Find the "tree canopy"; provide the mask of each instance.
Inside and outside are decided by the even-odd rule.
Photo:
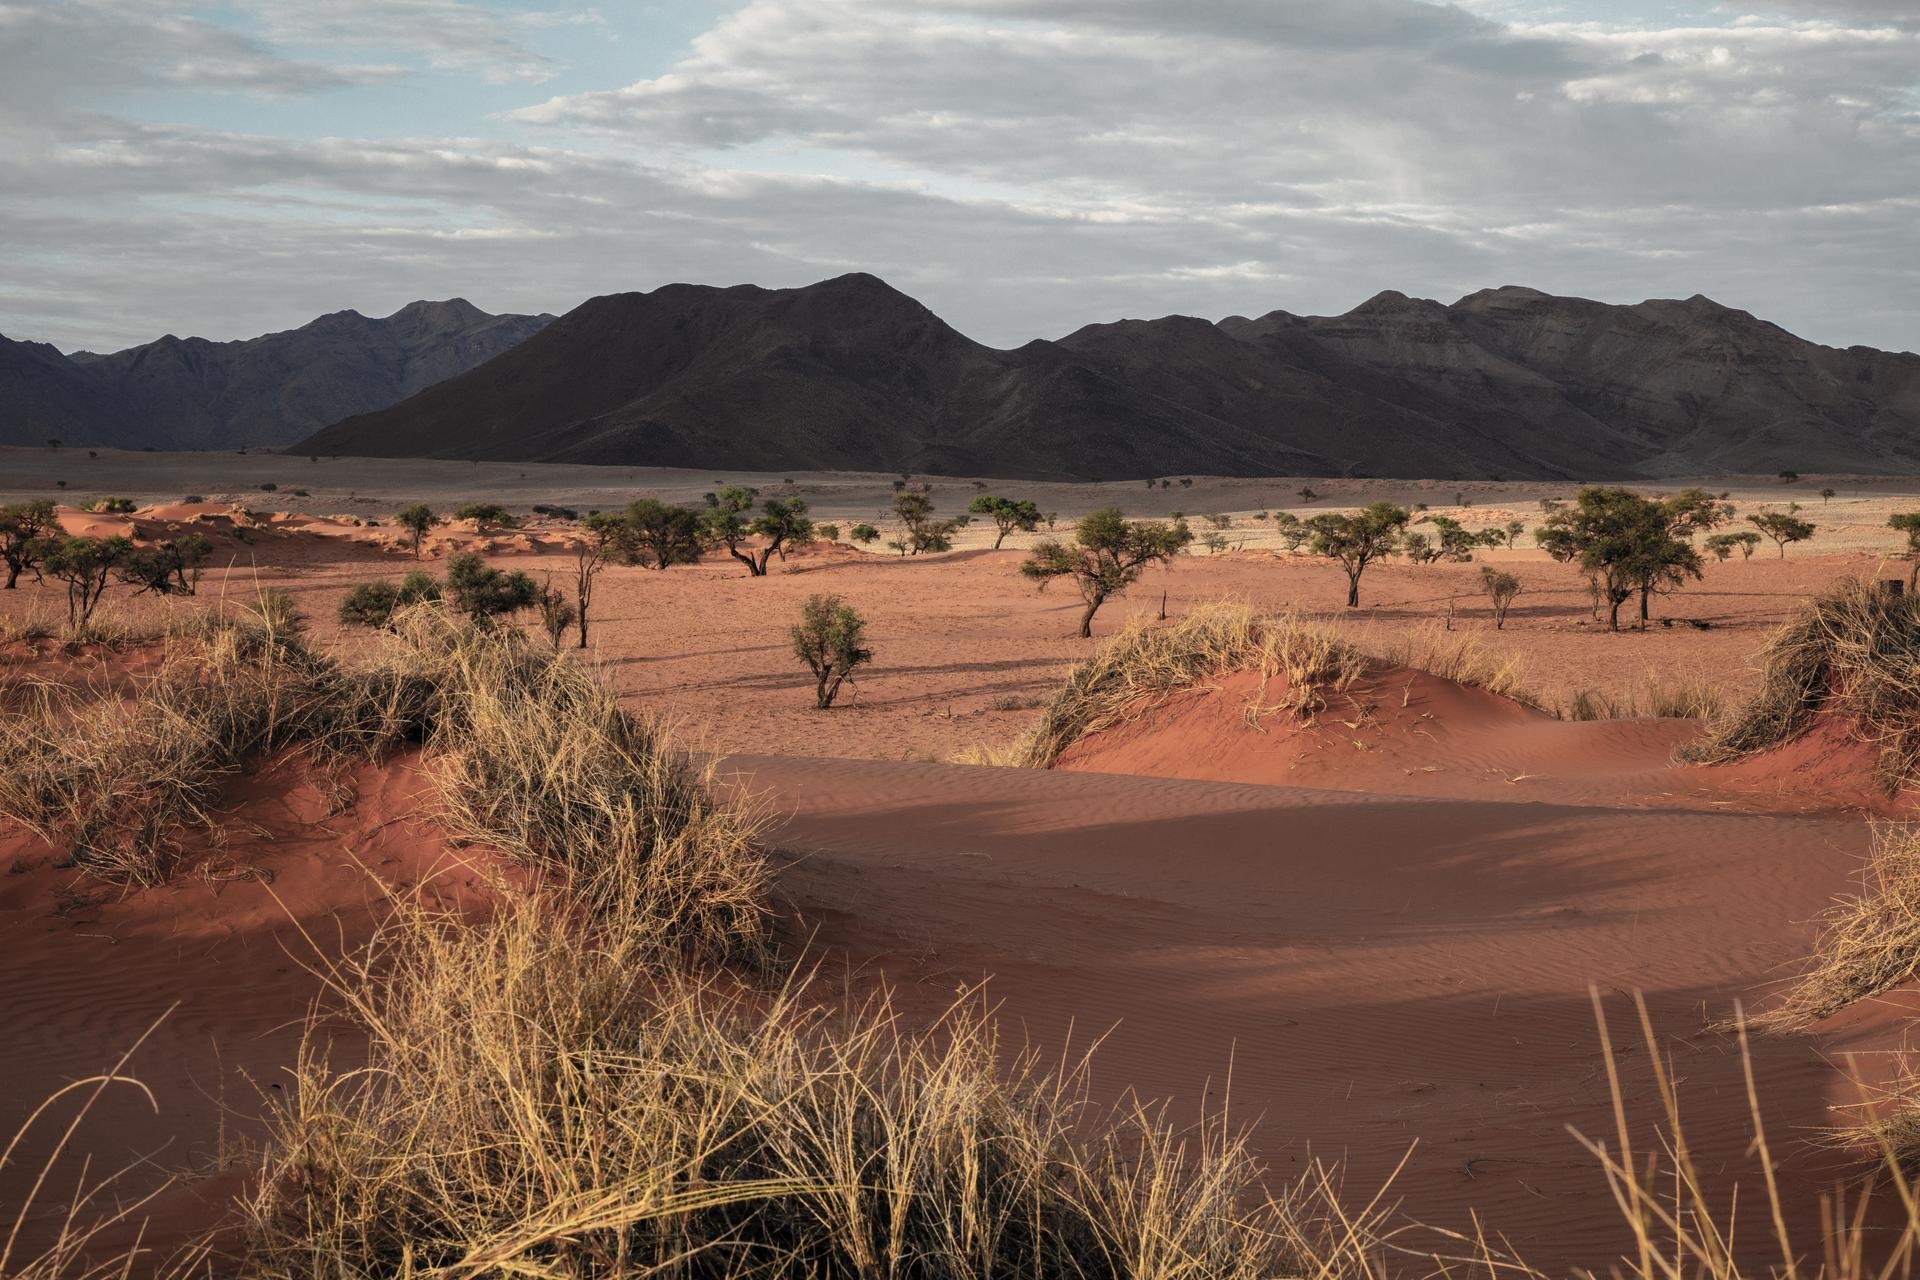
[[[1050,538],[1035,545],[1020,572],[1038,581],[1043,588],[1055,578],[1071,578],[1087,606],[1081,618],[1079,635],[1091,637],[1091,622],[1098,609],[1111,596],[1126,590],[1150,564],[1167,562],[1192,540],[1191,531],[1183,521],[1127,520],[1118,508],[1108,507],[1090,513],[1077,523],[1072,543]]]

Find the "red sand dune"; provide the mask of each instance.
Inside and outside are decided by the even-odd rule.
[[[1305,722],[1284,711],[1248,719],[1248,706],[1277,704],[1284,692],[1284,677],[1275,677],[1263,690],[1257,673],[1237,673],[1176,692],[1114,727],[1074,742],[1053,765],[1059,770],[1321,787],[1377,793],[1644,806],[1732,805],[1775,812],[1911,812],[1912,796],[1890,798],[1873,783],[1874,749],[1833,719],[1821,718],[1810,732],[1789,744],[1728,765],[1682,766],[1674,763],[1674,750],[1702,732],[1698,721],[1671,719],[1565,721],[1498,695],[1404,667],[1377,668]]]
[[[1610,1135],[1605,1074],[1588,984],[1605,996],[1635,1117],[1653,1119],[1645,1050],[1631,1024],[1630,992],[1644,991],[1683,1086],[1690,1138],[1715,1173],[1756,1187],[1736,1046],[1706,1026],[1791,971],[1808,950],[1807,921],[1850,879],[1866,849],[1867,829],[1857,819],[1616,808],[1506,799],[1444,799],[1107,774],[741,756],[728,763],[741,788],[767,797],[782,818],[774,838],[795,855],[783,881],[819,945],[860,972],[892,978],[929,1007],[982,978],[1013,1028],[1051,1050],[1104,1038],[1094,1070],[1101,1089],[1220,1102],[1229,1084],[1236,1113],[1260,1121],[1260,1148],[1283,1175],[1310,1155],[1345,1161],[1349,1191],[1364,1199],[1414,1150],[1393,1192],[1410,1215],[1438,1227],[1469,1231],[1471,1211],[1542,1267],[1603,1266],[1627,1244],[1597,1168],[1565,1130]],[[1756,1070],[1804,1248],[1818,1240],[1814,1193],[1845,1172],[1845,1160],[1806,1142],[1854,1092],[1828,1056],[1888,1044],[1893,1020],[1866,1010],[1821,1037],[1771,1036],[1755,1041]],[[1742,1251],[1761,1259],[1773,1245],[1754,1216]]]

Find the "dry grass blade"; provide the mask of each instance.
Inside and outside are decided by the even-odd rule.
[[[1785,743],[1807,730],[1818,711],[1841,717],[1851,732],[1878,749],[1877,779],[1889,795],[1910,784],[1920,763],[1920,596],[1888,594],[1854,578],[1813,601],[1772,635],[1763,651],[1763,680],[1755,696],[1682,752],[1682,759],[1703,763],[1722,763]]]

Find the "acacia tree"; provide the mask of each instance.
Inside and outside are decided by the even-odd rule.
[[[917,555],[923,552],[941,552],[951,550],[953,533],[965,523],[965,518],[937,519],[934,515],[935,508],[931,497],[923,492],[903,492],[896,495],[891,504],[891,510],[901,526],[901,533],[887,544],[902,555]]]
[[[1572,506],[1555,511],[1535,534],[1536,543],[1557,561],[1576,564],[1588,579],[1597,599],[1607,601],[1609,629],[1618,631],[1618,607],[1640,590],[1678,587],[1686,578],[1703,576],[1699,554],[1692,544],[1675,535],[1671,515],[1665,504],[1644,498],[1626,488],[1597,486],[1581,490]]]
[[[84,634],[114,567],[133,550],[133,543],[126,536],[103,538],[68,536],[46,539],[39,556],[44,573],[66,584],[67,591],[69,631],[77,637]]]
[[[1787,511],[1766,511],[1748,517],[1749,522],[1755,525],[1759,532],[1776,543],[1780,558],[1784,559],[1785,546],[1789,543],[1810,539],[1817,528],[1813,523],[1797,517],[1796,513],[1800,508],[1798,503],[1790,503]]]
[[[56,506],[51,500],[41,499],[0,506],[0,560],[5,562],[7,573],[5,589],[15,589],[20,573],[32,570],[38,576],[39,563],[45,549],[44,539],[58,528]]]
[[[848,681],[859,666],[871,661],[874,653],[864,645],[864,620],[838,596],[815,594],[804,601],[800,623],[789,629],[795,654],[812,672],[816,679],[816,708],[824,710],[831,707],[842,685]]]
[[[448,562],[445,586],[446,595],[453,606],[480,626],[490,625],[493,619],[514,613],[537,603],[539,588],[527,573],[516,571],[510,573],[487,565],[478,554],[464,553],[453,557]]]
[[[588,646],[589,616],[595,580],[604,567],[608,556],[616,552],[629,528],[622,517],[609,513],[595,513],[587,517],[583,535],[575,548],[575,622],[578,648],[584,649]]]
[[[1480,570],[1482,586],[1491,603],[1496,630],[1503,629],[1505,617],[1514,599],[1520,591],[1521,585],[1517,576],[1483,565]]]
[[[1909,592],[1913,592],[1916,580],[1920,580],[1920,512],[1907,513],[1896,513],[1888,518],[1888,526],[1906,534],[1905,556],[1912,565],[1909,577]]]
[[[427,572],[417,570],[409,572],[398,584],[384,580],[356,584],[342,600],[337,614],[342,624],[376,628],[391,627],[395,615],[401,608],[442,599],[440,583]]]
[[[1399,546],[1411,513],[1403,506],[1378,500],[1354,514],[1324,513],[1304,522],[1311,535],[1310,552],[1340,561],[1348,579],[1347,607],[1357,607],[1359,603],[1359,583],[1367,565],[1375,559],[1392,554]]]
[[[1009,533],[1016,531],[1031,533],[1036,530],[1043,517],[1036,504],[1028,500],[1019,500],[984,494],[973,499],[968,508],[969,512],[985,516],[996,526],[997,534],[992,548],[998,551]]]
[[[212,545],[203,535],[188,533],[175,538],[164,540],[148,547],[137,547],[124,554],[113,567],[117,578],[140,591],[163,595],[194,595],[205,564],[211,555]]]
[[[1108,507],[1090,513],[1078,522],[1072,544],[1049,538],[1036,545],[1021,568],[1023,575],[1037,580],[1043,590],[1054,578],[1072,578],[1086,605],[1080,624],[1080,637],[1091,638],[1091,622],[1100,606],[1111,596],[1124,592],[1150,564],[1167,562],[1193,539],[1185,522],[1128,521],[1118,508]]]
[[[395,515],[396,524],[408,531],[412,553],[416,559],[420,558],[423,536],[437,523],[437,518],[429,506],[423,503],[418,503],[403,510]]]
[[[676,564],[696,563],[705,549],[706,530],[700,513],[688,508],[669,505],[651,497],[630,502],[625,516],[634,544],[653,553],[655,569],[662,570]]]
[[[765,576],[772,556],[790,545],[804,545],[814,539],[816,529],[808,514],[808,505],[800,498],[766,500],[758,517],[748,519],[758,490],[735,485],[705,496],[708,507],[703,519],[707,535],[714,544],[724,546],[732,557],[746,565],[752,577]],[[749,536],[766,539],[760,548],[742,547]]]
[[[554,653],[558,655],[563,635],[577,620],[578,611],[562,591],[554,588],[549,583],[541,586],[535,601],[543,630],[547,636]]]

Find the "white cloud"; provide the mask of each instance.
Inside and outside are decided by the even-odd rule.
[[[168,328],[234,337],[350,305],[372,313],[417,297],[465,293],[489,308],[562,309],[593,293],[684,280],[792,285],[858,266],[889,278],[980,339],[1008,344],[1120,315],[1341,310],[1383,287],[1444,298],[1504,282],[1623,300],[1706,292],[1824,340],[1918,347],[1920,126],[1914,89],[1920,32],[1881,19],[1873,0],[1793,0],[1793,11],[1715,26],[1629,27],[1493,17],[1419,0],[947,0],[754,0],[720,18],[665,72],[628,85],[552,97],[515,112],[507,140],[429,137],[289,139],[246,131],[136,124],[88,110],[84,88],[64,112],[0,111],[0,239],[24,249],[0,260],[0,330],[71,342],[130,341]],[[385,42],[354,40],[353,27],[411,33],[432,58],[494,80],[545,74],[518,38],[530,21],[594,20],[586,13],[498,14],[448,0],[342,0],[349,8],[251,0],[261,19],[257,42],[193,25],[153,38],[140,74],[159,81],[222,50],[265,92],[298,92],[362,72],[306,65],[283,50],[328,47],[385,59]],[[76,66],[97,55],[51,39],[50,60]]]

